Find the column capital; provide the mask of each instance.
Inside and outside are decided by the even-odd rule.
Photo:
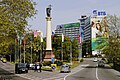
[[[52,18],[50,17],[46,17],[47,22],[48,21],[51,21]]]

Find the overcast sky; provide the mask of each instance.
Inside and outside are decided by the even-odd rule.
[[[32,26],[31,29],[36,30],[41,30],[43,33],[45,37],[46,35],[46,18],[45,20],[46,16],[46,7],[51,4],[52,5],[52,9],[51,13],[52,11],[51,17],[52,15],[52,31],[54,31],[57,25],[62,24],[70,23],[79,22],[78,19],[79,19],[81,15],[92,15],[92,12],[93,10],[106,11],[107,14],[111,14],[111,15],[115,14],[119,16],[120,16],[120,0],[32,0],[34,1],[38,4],[36,6],[37,14],[34,16],[36,17],[29,20],[29,24]]]

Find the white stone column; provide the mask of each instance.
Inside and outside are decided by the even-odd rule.
[[[46,50],[52,50],[52,46],[51,42],[52,44],[51,39],[51,17],[46,17],[46,23],[47,21],[46,26]]]

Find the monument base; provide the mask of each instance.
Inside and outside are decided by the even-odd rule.
[[[52,58],[56,58],[55,57],[55,55],[54,55],[52,50],[46,50],[45,53],[44,61],[51,61]],[[55,60],[56,60],[57,59],[55,59]]]

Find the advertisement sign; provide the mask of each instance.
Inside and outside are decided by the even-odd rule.
[[[80,23],[78,22],[76,23],[64,24],[64,28],[68,28],[75,27],[80,27]]]
[[[92,20],[92,28],[91,26],[92,32],[92,54],[95,55],[97,51],[103,48],[102,46],[103,46],[107,43],[108,35],[108,31],[106,26],[102,26],[101,22],[97,19],[95,20],[96,19]],[[103,19],[104,19],[104,18],[103,17]],[[97,20],[97,21],[96,22],[96,20]],[[95,52],[95,53],[94,54],[94,52]]]

